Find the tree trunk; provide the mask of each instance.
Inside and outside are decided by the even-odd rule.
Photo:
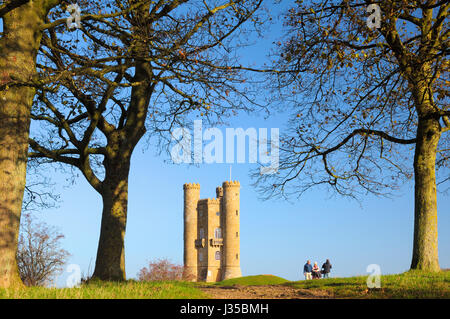
[[[126,279],[124,241],[126,228],[128,195],[128,178],[130,163],[130,159],[118,158],[112,163],[105,164],[105,180],[102,187],[103,210],[102,214],[101,229],[95,268],[93,277],[103,280],[121,281]]]
[[[440,270],[438,258],[438,244],[437,211],[436,180],[435,171],[436,153],[441,133],[439,120],[431,117],[419,120],[414,161],[415,183],[415,208],[414,237],[413,256],[411,265],[411,269],[425,270],[434,272]]]
[[[41,1],[30,1],[12,10],[3,16],[3,34],[0,41],[0,92],[0,287],[19,287],[23,285],[20,279],[16,260],[16,256],[22,201],[26,178],[26,170],[30,116],[30,112],[35,90],[28,86],[8,86],[12,82],[28,82],[36,73],[36,58],[42,35],[40,27],[43,23],[50,6],[57,5]]]

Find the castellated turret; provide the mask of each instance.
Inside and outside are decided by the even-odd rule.
[[[184,256],[185,274],[189,275],[189,279],[212,282],[233,278],[241,276],[240,263],[240,236],[239,231],[240,205],[239,198],[240,184],[236,181],[223,183],[222,187],[216,187],[216,198],[200,199],[200,184],[184,184]]]

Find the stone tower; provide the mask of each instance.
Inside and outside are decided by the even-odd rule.
[[[200,196],[200,184],[185,184],[183,188],[184,190],[184,257],[185,275],[189,278],[197,278],[197,255],[195,247],[195,241],[197,237],[197,204],[199,200]]]
[[[236,181],[223,183],[222,187],[216,187],[216,198],[200,199],[200,184],[184,184],[184,264],[187,272],[193,280],[210,282],[233,278],[241,276],[240,263],[240,235],[239,231],[240,205],[239,198],[240,184]]]
[[[239,212],[240,204],[240,185],[238,181],[233,182],[224,182],[223,185],[222,212],[223,210],[223,224],[225,229],[224,238],[224,244],[225,250],[224,250],[223,273],[223,280],[232,278],[241,277],[240,260],[240,232],[239,234],[240,226],[239,220],[240,210]]]

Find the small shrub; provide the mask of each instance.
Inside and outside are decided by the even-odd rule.
[[[157,259],[153,261],[150,261],[148,266],[141,269],[138,274],[138,281],[180,281],[184,279],[184,266],[172,263],[168,258],[164,258],[162,259]]]

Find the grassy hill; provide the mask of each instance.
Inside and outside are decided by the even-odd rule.
[[[381,276],[381,289],[367,289],[367,276],[344,278],[335,278],[305,281],[291,282],[287,284],[299,289],[310,289],[327,291],[330,295],[336,298],[450,298],[450,271],[442,271],[438,273],[429,273],[417,271],[409,271],[402,274],[388,275]]]
[[[66,288],[62,289],[33,287],[16,290],[10,289],[0,289],[0,299],[18,298],[23,299],[104,299],[187,299],[210,298],[203,288],[207,286],[213,286],[218,288],[230,286],[243,287],[257,286],[286,287],[298,289],[299,295],[306,296],[324,295],[334,298],[450,298],[450,271],[443,271],[438,273],[410,272],[394,275],[386,275],[381,277],[381,289],[367,289],[367,276],[344,278],[335,278],[305,281],[296,281],[292,282],[277,276],[265,275],[249,276],[227,280],[217,283],[164,282],[138,282],[131,280],[123,283],[93,282],[83,285],[79,288]]]
[[[304,292],[307,291],[314,295],[327,295],[333,298],[450,298],[450,271],[445,270],[438,273],[431,273],[416,271],[410,271],[400,274],[381,276],[381,289],[368,289],[367,284],[367,276],[362,276],[343,278],[334,278],[314,280],[289,281],[280,277],[269,275],[249,276],[227,280],[213,284],[219,286],[227,286],[238,285],[242,286],[279,285],[292,287],[300,290]]]

